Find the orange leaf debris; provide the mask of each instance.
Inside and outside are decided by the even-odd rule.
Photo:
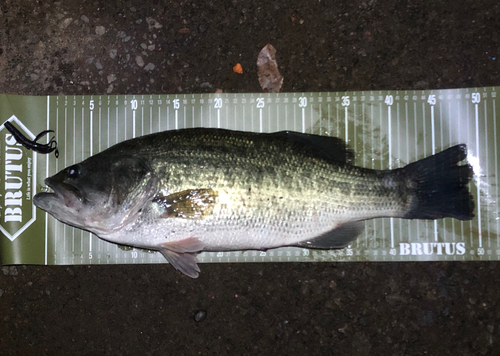
[[[240,63],[238,63],[233,67],[233,71],[236,73],[241,74],[243,73],[243,69]]]

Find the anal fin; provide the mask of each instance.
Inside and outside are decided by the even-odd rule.
[[[337,249],[344,248],[355,240],[363,232],[365,224],[364,221],[356,221],[345,223],[334,229],[324,234],[312,239],[298,243],[293,246],[315,249]]]

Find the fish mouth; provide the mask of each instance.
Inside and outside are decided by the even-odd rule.
[[[50,213],[61,207],[63,205],[68,208],[74,208],[83,201],[83,197],[79,189],[72,185],[64,182],[56,181],[53,177],[49,177],[45,179],[45,185],[49,188],[47,192],[38,193],[34,196],[33,201],[34,205],[41,209]]]

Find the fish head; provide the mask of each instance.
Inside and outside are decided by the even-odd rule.
[[[103,158],[101,155],[96,155],[80,163],[69,166],[58,173],[45,179],[45,183],[52,191],[36,194],[33,201],[36,206],[50,214],[60,221],[69,225],[92,232],[99,236],[104,236],[118,231],[135,220],[145,204],[154,197],[158,189],[157,181],[153,177],[150,168],[145,160],[129,156]]]

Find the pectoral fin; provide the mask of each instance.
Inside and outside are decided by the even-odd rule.
[[[197,264],[198,261],[195,254],[204,249],[204,245],[198,238],[188,238],[183,240],[167,242],[163,244],[159,250],[162,254],[172,266],[184,274],[192,278],[198,278],[200,270]]]
[[[203,218],[212,214],[218,196],[217,192],[209,188],[207,189],[191,189],[178,192],[165,196],[159,196],[155,197],[154,202],[160,206],[163,212],[160,218],[177,218],[196,219]]]

